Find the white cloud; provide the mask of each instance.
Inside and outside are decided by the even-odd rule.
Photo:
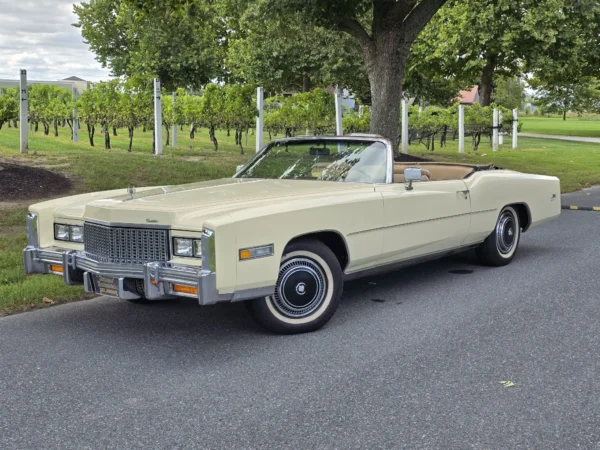
[[[73,0],[0,0],[0,78],[18,79],[20,69],[26,69],[30,80],[60,80],[74,75],[89,81],[97,81],[109,78],[109,70],[104,68],[94,59],[94,55],[83,41],[79,29],[71,25],[78,19],[73,12]]]

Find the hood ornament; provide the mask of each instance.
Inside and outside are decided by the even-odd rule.
[[[134,193],[135,195],[136,190],[134,186],[129,186],[128,188],[129,200],[132,200],[134,197]]]

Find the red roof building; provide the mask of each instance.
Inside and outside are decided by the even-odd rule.
[[[459,95],[457,99],[461,104],[470,105],[475,103],[479,103],[480,99],[479,94],[479,87],[474,85],[473,89],[460,91]]]

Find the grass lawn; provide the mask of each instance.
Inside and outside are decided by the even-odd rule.
[[[573,116],[568,116],[564,122],[562,116],[558,117],[550,117],[528,116],[521,115],[518,120],[524,122],[521,131],[524,133],[530,133],[556,135],[594,137],[600,137],[600,117],[596,116],[585,116],[581,117]]]
[[[0,161],[24,164],[42,167],[65,174],[74,181],[73,193],[125,187],[132,184],[136,186],[174,184],[232,176],[236,166],[246,161],[253,152],[254,136],[250,135],[245,155],[240,155],[240,150],[224,132],[218,132],[220,147],[218,152],[213,151],[206,130],[200,130],[193,141],[183,132],[179,133],[179,149],[166,148],[163,157],[152,156],[152,134],[136,131],[132,153],[127,152],[128,141],[126,132],[119,130],[119,137],[111,137],[113,150],[103,150],[103,135],[96,135],[96,147],[90,148],[84,129],[80,135],[81,143],[71,143],[67,130],[61,128],[59,137],[45,136],[41,133],[30,133],[30,152],[26,155],[20,155],[18,130],[5,128],[0,131]],[[511,151],[508,144],[496,153],[492,152],[487,142],[482,142],[478,152],[471,151],[469,140],[467,152],[461,156],[457,152],[457,142],[449,141],[447,147],[430,152],[422,145],[416,144],[410,147],[410,154],[440,160],[482,164],[492,162],[501,167],[526,172],[554,175],[561,177],[563,193],[600,183],[600,145],[522,138],[519,150]],[[22,251],[26,244],[24,220],[29,202],[5,202],[0,196],[0,315],[50,305],[44,298],[56,303],[80,299],[84,297],[82,288],[65,286],[61,278],[54,276],[33,276],[28,278],[23,274]]]

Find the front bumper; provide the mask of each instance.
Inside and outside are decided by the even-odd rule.
[[[211,305],[219,302],[245,300],[245,296],[230,294],[219,294],[216,285],[216,273],[197,266],[189,266],[164,262],[150,262],[143,264],[122,264],[98,262],[87,257],[84,252],[54,248],[39,248],[29,245],[24,251],[24,265],[26,274],[43,274],[50,273],[59,274],[50,266],[61,266],[65,283],[69,285],[83,285],[86,292],[109,295],[125,299],[135,299],[144,297],[150,300],[159,300],[180,297],[197,298],[200,305]],[[101,289],[101,283],[107,279],[114,281],[114,290]]]

